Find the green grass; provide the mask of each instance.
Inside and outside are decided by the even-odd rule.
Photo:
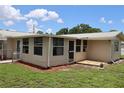
[[[72,87],[80,88],[85,87],[95,87],[93,88],[100,87],[124,87],[124,65],[123,63],[121,64],[113,64],[108,66],[103,70],[91,68],[87,68],[81,67],[83,68],[79,68],[71,67],[69,71],[65,71],[47,72],[38,72],[27,69],[22,66],[21,66],[17,64],[0,64],[0,87],[38,87],[42,88],[51,87],[60,87],[58,88],[65,87],[63,88],[67,87],[71,88]]]
[[[120,58],[124,58],[124,55],[121,55]]]

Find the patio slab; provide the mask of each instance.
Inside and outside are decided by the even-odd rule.
[[[4,60],[0,61],[0,64],[11,63],[12,63],[12,62],[11,58],[10,60]],[[13,60],[13,62],[16,62],[18,60]]]
[[[78,64],[89,65],[96,66],[100,66],[102,63],[103,65],[107,64],[107,63],[100,61],[94,61],[88,60],[85,60],[77,62]]]

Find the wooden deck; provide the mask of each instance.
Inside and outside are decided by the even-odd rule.
[[[100,66],[102,63],[103,65],[107,64],[107,63],[100,61],[94,61],[88,60],[85,60],[77,62],[78,64],[87,65],[96,66]]]

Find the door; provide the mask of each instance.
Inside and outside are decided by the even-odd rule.
[[[74,41],[69,41],[69,49],[68,54],[69,58],[69,62],[73,62],[74,60]]]
[[[17,58],[20,58],[20,40],[17,40],[16,50],[17,52]]]

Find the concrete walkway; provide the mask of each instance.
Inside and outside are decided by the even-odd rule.
[[[96,66],[100,66],[102,63],[104,65],[108,63],[97,61],[85,60],[84,61],[80,61],[76,63],[86,65]]]
[[[0,64],[11,63],[12,63],[12,60],[2,60],[1,62],[0,60]]]

